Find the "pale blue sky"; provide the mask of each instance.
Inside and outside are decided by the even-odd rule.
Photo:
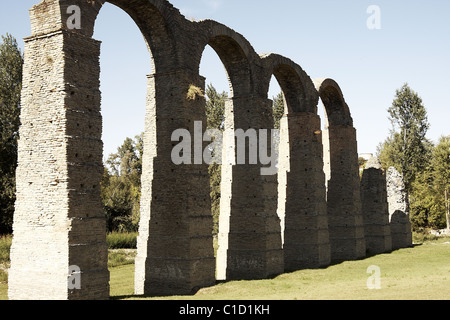
[[[258,53],[278,53],[295,61],[313,78],[331,77],[339,83],[352,113],[358,134],[358,148],[360,153],[375,153],[377,145],[387,137],[390,127],[387,117],[387,110],[394,99],[395,91],[406,82],[421,96],[427,109],[431,126],[427,137],[436,142],[440,135],[449,135],[450,105],[448,97],[450,66],[450,1],[446,0],[276,0],[171,0],[187,18],[216,20],[229,26],[246,37]],[[146,74],[150,74],[149,55],[141,35],[131,19],[119,9],[107,4],[102,10],[97,21],[94,38],[103,42],[101,59],[102,105],[104,120],[105,155],[114,152],[124,139],[138,134],[143,130],[146,87]],[[39,0],[26,0],[12,1],[0,0],[0,34],[11,33],[23,47],[22,38],[30,35],[28,11]],[[227,82],[223,68],[217,56],[211,49],[207,49],[202,60],[201,73],[220,90],[227,90]],[[369,16],[366,9],[371,5],[378,5],[381,11],[381,30],[368,30],[366,22]],[[274,80],[269,97],[280,91]]]

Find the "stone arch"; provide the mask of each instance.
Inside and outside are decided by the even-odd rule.
[[[195,50],[191,64],[198,70],[204,49],[208,45],[214,50],[223,63],[230,85],[231,94],[225,105],[225,133],[223,139],[223,145],[221,195],[221,211],[220,209],[217,261],[217,280],[259,279],[283,272],[280,230],[273,221],[277,221],[276,204],[270,204],[276,200],[276,176],[261,176],[261,164],[249,164],[250,140],[241,141],[234,134],[236,130],[255,130],[257,137],[260,129],[271,129],[272,115],[269,101],[258,95],[255,89],[255,78],[259,63],[259,58],[250,44],[244,37],[226,26],[211,20],[204,20],[192,23],[198,30]],[[237,163],[238,143],[244,143],[246,163]]]
[[[285,270],[289,271],[326,266],[330,263],[330,252],[327,225],[325,192],[322,156],[322,144],[320,128],[320,118],[317,113],[318,94],[310,77],[303,71],[301,67],[289,59],[276,54],[269,54],[262,57],[266,72],[262,87],[267,95],[270,79],[273,74],[280,85],[284,95],[286,114],[280,121],[280,137],[278,171],[278,214],[281,220],[283,236],[283,246]]]
[[[317,90],[324,105],[326,113],[326,123],[333,126],[353,126],[353,120],[351,116],[350,110],[344,98],[344,96],[339,86],[334,80],[330,79],[317,79],[314,80]]]
[[[230,98],[249,95],[253,92],[254,61],[258,58],[252,46],[244,37],[228,27],[213,20],[204,20],[194,23],[198,29],[197,34],[199,45],[195,48],[196,52],[193,56],[193,61],[191,63],[198,71],[204,50],[207,45],[211,46],[222,62],[226,71],[230,84]]]
[[[331,258],[338,260],[352,260],[365,257],[366,251],[363,220],[360,196],[360,184],[356,132],[350,112],[339,85],[333,79],[319,79],[314,81],[320,97],[324,105],[326,116],[326,127],[323,134],[324,156],[324,168],[327,186],[327,207],[331,252]]]
[[[267,94],[271,76],[274,75],[280,86],[283,92],[286,104],[288,114],[302,112],[317,113],[317,109],[318,95],[315,89],[313,82],[303,69],[297,64],[291,60],[280,55],[271,53],[263,55],[261,57],[265,70],[265,77],[261,86],[262,93]]]
[[[196,22],[188,21],[166,0],[110,0],[109,2],[125,10],[140,28],[152,56],[153,74],[149,75],[144,140],[141,215],[135,273],[135,293],[149,295],[191,294],[195,289],[215,284],[215,262],[214,256],[208,166],[197,159],[195,154],[182,165],[175,164],[172,157],[174,148],[173,133],[179,130],[193,134],[198,128],[198,120],[206,124],[205,99],[197,89],[205,87],[205,78],[199,75],[199,66],[205,46],[210,44],[223,62],[232,87],[232,96],[227,102],[227,127],[233,134],[224,138],[224,146],[232,149],[232,158],[225,162],[223,193],[223,237],[219,242],[218,279],[259,279],[283,272],[285,257],[289,257],[286,269],[323,266],[329,263],[329,238],[334,259],[353,259],[364,255],[365,247],[359,195],[356,136],[349,110],[338,85],[331,79],[320,80],[315,87],[304,71],[291,60],[274,54],[259,57],[243,36],[225,26],[210,20]],[[31,9],[32,36],[26,39],[17,181],[17,197],[9,283],[10,299],[40,298],[45,299],[107,299],[109,294],[105,219],[101,205],[99,184],[103,173],[99,79],[100,42],[92,38],[96,18],[106,0],[45,0]],[[275,175],[262,175],[264,165],[247,163],[236,166],[237,142],[234,129],[255,130],[259,139],[263,131],[273,129],[272,102],[266,98],[271,75],[276,77],[282,87],[287,107],[285,138],[289,159],[286,169],[286,216],[290,223],[283,254],[277,205],[277,180]],[[322,154],[322,135],[317,109],[319,95],[324,103],[327,113],[330,148],[330,176],[326,204]],[[69,5],[78,6],[82,12],[82,29],[72,29],[67,26]],[[244,140],[245,149],[251,149],[248,141]],[[188,95],[192,88],[198,94]]]
[[[166,0],[140,0],[136,1],[118,0],[109,0],[108,2],[117,6],[129,14],[141,31],[151,53],[152,57],[152,65],[154,73],[167,72],[175,68],[180,65],[176,38],[179,28],[178,22],[185,19],[176,8]]]
[[[173,35],[177,27],[176,21],[183,18],[179,11],[175,8],[166,0],[140,0],[131,2],[123,0],[110,0],[112,1],[98,0],[91,1],[83,0],[75,0],[70,2],[58,0],[51,1],[43,1],[33,7],[30,13],[31,15],[32,36],[36,36],[62,30],[74,34],[85,36],[89,38],[93,37],[96,19],[103,5],[107,2],[117,6],[129,14],[141,31],[149,49],[152,54],[152,67],[157,73],[161,70],[168,70],[175,65],[177,65],[176,60],[168,60],[170,56],[176,58],[175,50],[176,46]],[[81,29],[70,29],[67,24],[67,20],[72,16],[72,11],[68,11],[69,6],[76,6],[80,8],[81,16]],[[45,20],[41,15],[46,13]]]
[[[105,219],[100,200],[100,182],[103,171],[99,79],[100,42],[91,38],[96,18],[105,1],[75,0],[69,4],[80,7],[82,29],[69,29],[66,24],[68,17],[66,0],[43,1],[31,9],[32,36],[26,39],[26,59],[24,67],[24,80],[21,137],[18,174],[18,199],[14,222],[14,236],[9,291],[10,299],[26,299],[30,294],[46,299],[104,299],[109,297]],[[171,162],[172,144],[170,140],[171,133],[180,128],[194,129],[193,117],[203,121],[204,111],[201,99],[188,100],[186,94],[191,85],[201,86],[202,78],[180,67],[181,58],[176,49],[176,29],[184,18],[165,0],[138,0],[133,2],[117,0],[110,2],[120,7],[130,15],[141,30],[152,54],[152,62],[155,73],[149,76],[144,146],[141,219],[136,266],[136,294],[157,294],[190,293],[192,289],[214,283],[214,257],[212,236],[208,227],[212,222],[210,215],[208,173],[206,165],[182,169]],[[83,287],[72,289],[68,285],[67,272],[73,264],[82,270]],[[29,269],[37,270],[36,278],[30,279]]]

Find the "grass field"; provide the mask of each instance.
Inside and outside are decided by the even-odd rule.
[[[445,238],[438,240],[425,242],[412,248],[404,249],[385,254],[370,257],[363,260],[342,262],[320,270],[303,270],[279,276],[273,279],[256,281],[239,281],[223,283],[212,287],[203,289],[193,296],[157,298],[158,299],[221,300],[399,300],[450,300],[450,238]],[[113,299],[145,299],[133,295],[134,287],[134,265],[128,261],[126,265],[121,265],[122,259],[116,259],[119,252],[114,259],[120,262],[110,264],[111,281],[110,279],[111,295]],[[369,290],[366,284],[371,274],[367,273],[368,266],[378,266],[381,272],[381,290]],[[7,283],[1,283],[0,288],[0,299],[7,299]],[[130,252],[122,252],[129,257]]]
[[[327,268],[316,270],[304,270],[282,275],[270,280],[229,282],[200,290],[195,296],[183,297],[169,297],[164,299],[217,300],[341,300],[431,300],[450,299],[450,242],[440,240],[405,249],[395,251],[389,254],[384,254],[357,261],[349,261],[333,265]],[[111,295],[139,299],[132,296],[132,284],[123,280],[133,278],[134,267],[130,265],[111,272]],[[377,265],[381,271],[381,290],[368,290],[367,285],[368,278],[372,275],[367,273],[368,266]]]

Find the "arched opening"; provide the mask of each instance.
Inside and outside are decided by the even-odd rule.
[[[321,120],[322,141],[323,149],[323,166],[325,177],[325,186],[328,190],[328,182],[330,178],[330,142],[328,132],[328,125],[329,127],[328,119],[325,107],[321,99],[319,99],[318,108],[318,114]]]
[[[356,134],[350,112],[340,88],[333,79],[319,79],[314,82],[324,107],[324,115],[326,124],[323,135],[324,155],[324,170],[326,178],[327,196],[327,209],[332,259],[341,260],[354,260],[365,256],[365,244],[363,218],[361,210],[359,169]]]
[[[254,79],[253,60],[258,58],[246,40],[241,36],[224,26],[212,21],[203,21],[199,23],[208,33],[205,37],[205,47],[210,46],[219,58],[225,70],[230,87],[229,97],[225,101],[221,174],[221,192],[219,222],[218,245],[216,263],[216,280],[251,279],[264,278],[271,274],[275,274],[283,271],[273,262],[280,259],[270,257],[279,254],[274,250],[268,251],[267,246],[268,242],[267,237],[274,234],[264,226],[268,223],[268,216],[265,212],[265,201],[272,201],[275,197],[267,198],[263,193],[271,188],[263,188],[264,181],[261,177],[261,166],[250,161],[251,148],[250,143],[251,138],[234,135],[238,131],[246,133],[267,127],[269,129],[273,127],[273,120],[265,110],[272,110],[269,102],[256,95],[254,91]],[[240,154],[240,147],[244,148],[245,155]],[[276,271],[272,271],[275,265]]]
[[[320,104],[322,108],[320,108],[319,113],[324,122],[322,127],[323,133],[322,139],[323,143],[324,161],[325,183],[328,190],[328,183],[331,178],[331,145],[338,143],[336,135],[330,134],[330,126],[337,128],[341,126],[353,126],[353,121],[350,114],[349,109],[345,102],[343,95],[337,83],[330,79],[315,79],[315,84],[320,96]]]
[[[287,108],[287,103],[286,105],[284,94],[275,76],[272,75],[270,82],[268,93],[268,98],[272,100],[273,104],[273,118],[274,122],[273,124],[273,128],[280,129],[280,123],[283,117],[288,113]]]
[[[266,97],[271,75],[276,77],[283,91],[288,113],[290,147],[290,173],[294,182],[292,195],[308,196],[308,190],[314,191],[299,207],[321,207],[320,181],[318,137],[317,100],[305,73],[290,60],[271,55],[272,68],[266,76],[265,64],[243,37],[225,26],[210,21],[188,22],[167,0],[112,0],[108,2],[124,10],[138,26],[151,53],[152,74],[147,77],[147,96],[143,143],[140,222],[135,272],[135,293],[150,295],[190,294],[197,288],[214,284],[214,264],[208,167],[196,158],[193,165],[190,153],[185,165],[175,164],[173,133],[178,132],[190,139],[199,119],[205,124],[205,100],[201,91],[205,86],[205,80],[198,71],[202,54],[209,44],[224,65],[230,84],[230,96],[225,102],[224,130],[229,129],[234,134],[223,139],[224,150],[229,151],[231,158],[223,157],[221,189],[221,210],[219,220],[218,279],[259,279],[283,272],[283,253],[281,243],[279,220],[276,214],[276,177],[264,175],[261,163],[252,164],[245,150],[244,164],[239,164],[238,145],[250,151],[249,137],[239,140],[235,131],[258,130],[258,134],[273,127],[272,103]],[[96,19],[104,1],[77,1],[83,13],[83,28],[72,29],[66,25],[69,3],[59,0],[47,0],[32,9],[33,36],[27,39],[23,114],[25,120],[21,128],[20,155],[18,174],[17,231],[14,238],[10,290],[16,298],[29,297],[28,291],[41,298],[76,299],[106,299],[109,293],[107,262],[106,231],[99,186],[104,172],[100,83],[100,42],[92,38]],[[83,284],[80,290],[68,290],[67,269],[75,279],[82,270]],[[317,214],[314,218],[314,236],[322,235],[323,220]],[[309,246],[317,249],[321,239]],[[304,237],[311,240],[311,234],[305,233]],[[30,275],[28,270],[38,270]]]
[[[218,55],[210,45],[207,45],[204,50],[201,61],[199,71],[200,75],[203,75],[206,79],[206,84],[212,84],[216,90],[220,93],[226,92],[230,98],[231,86],[230,81],[228,77],[227,72],[223,64]]]
[[[225,127],[225,107],[226,101],[230,98],[231,88],[230,82],[223,64],[219,57],[212,47],[207,45],[203,53],[200,66],[200,75],[205,76],[205,88],[204,92],[206,100],[206,114],[207,124],[203,124],[203,129],[213,130],[216,132],[212,138],[212,143],[220,143]],[[213,218],[213,231],[215,256],[217,256],[220,211],[221,193],[222,169],[221,154],[223,150],[210,150],[213,156],[219,159],[209,164],[210,190],[211,206],[211,210]]]
[[[335,137],[330,135],[329,126],[352,126],[353,123],[342,93],[336,83],[329,79],[322,82],[316,81],[317,85],[319,85],[320,97],[320,103],[322,107],[320,110],[320,114],[323,120],[323,132],[324,160],[324,170],[326,178],[325,182],[328,190],[328,182],[331,178],[331,145],[335,143]]]
[[[94,38],[102,41],[100,59],[100,70],[101,112],[103,123],[102,137],[103,145],[103,158],[105,170],[101,186],[101,196],[107,220],[107,232],[119,232],[136,233],[139,225],[143,143],[143,138],[146,110],[147,88],[147,75],[152,73],[151,56],[144,39],[135,22],[121,9],[109,3],[105,3],[99,13],[95,26]]]
[[[283,91],[287,108],[286,112],[291,114],[297,112],[301,112],[304,105],[304,95],[305,89],[304,89],[300,78],[296,71],[290,67],[285,65],[277,65],[274,69],[273,77],[275,77],[280,86]]]
[[[274,127],[279,129],[278,160],[277,159],[278,177],[278,200],[277,213],[280,219],[281,226],[282,242],[284,246],[285,223],[287,186],[288,173],[290,172],[292,148],[291,147],[295,141],[290,141],[294,136],[289,134],[296,129],[289,127],[295,125],[288,120],[294,118],[297,113],[304,111],[307,107],[305,103],[306,102],[304,86],[297,71],[287,64],[280,63],[270,67],[272,73],[268,89],[268,96],[273,98]]]
[[[235,109],[244,104],[238,99],[242,91],[249,92],[250,79],[250,75],[247,58],[237,42],[225,35],[219,35],[211,38],[205,48],[202,55],[202,63],[204,58],[208,59],[207,65],[201,64],[200,72],[205,71],[210,72],[214,69],[216,79],[217,73],[225,71],[225,77],[228,83],[228,94],[224,95],[226,91],[218,92],[220,96],[220,100],[219,104],[221,121],[214,124],[212,129],[220,130],[222,137],[222,147],[220,160],[220,164],[216,163],[210,164],[211,194],[213,220],[214,220],[213,232],[215,237],[216,280],[224,280],[230,277],[227,275],[228,255],[228,245],[230,229],[230,219],[232,208],[233,182],[233,166],[228,160],[224,151],[230,148],[234,150],[234,137],[227,139],[226,132],[230,132],[240,125],[234,121],[244,114]],[[226,83],[222,81],[222,89]],[[203,74],[208,80],[208,74]],[[211,105],[211,99],[206,103]],[[207,97],[208,100],[213,97]],[[216,196],[220,193],[220,197]]]
[[[344,126],[348,125],[349,126],[353,125],[353,123],[349,110],[342,93],[337,85],[332,83],[324,86],[323,82],[320,91],[320,97],[325,109],[327,120],[328,125],[337,126],[339,125]]]
[[[69,3],[55,0],[42,2],[31,9],[32,36],[28,38],[26,46],[27,60],[24,69],[25,78],[24,93],[23,116],[28,118],[21,129],[23,138],[22,150],[33,148],[33,152],[21,153],[22,165],[18,170],[18,179],[24,182],[18,192],[24,196],[18,202],[15,218],[16,226],[10,287],[10,297],[18,299],[29,297],[29,292],[43,299],[106,299],[109,295],[109,275],[107,264],[106,225],[101,198],[100,185],[104,171],[103,160],[102,124],[100,84],[100,42],[92,38],[95,22],[104,1],[77,1],[82,13],[82,28],[71,28],[66,22],[70,17]],[[118,6],[128,13],[139,28],[148,46],[152,48],[152,56],[147,65],[152,65],[155,72],[169,71],[176,67],[173,42],[169,36],[168,25],[159,9],[170,15],[174,9],[167,2],[138,0],[133,2],[118,0],[109,2]],[[68,285],[67,270],[76,278],[82,270],[83,285],[75,290]],[[33,288],[22,282],[28,277],[30,268],[39,270],[31,280]],[[143,140],[147,151],[155,143],[151,134]],[[151,116],[147,116],[145,131],[151,133]],[[151,180],[154,170],[143,170]],[[152,166],[150,158],[143,161],[143,166]],[[140,211],[149,215],[150,206]],[[28,207],[29,200],[37,205]],[[32,239],[28,238],[28,233],[34,234]],[[151,114],[151,106],[147,111],[147,115]],[[30,168],[37,174],[32,176]],[[150,198],[149,191],[144,196]]]
[[[270,55],[265,57],[267,63],[273,71],[271,79],[275,77],[283,93],[284,101],[284,114],[280,122],[280,136],[278,170],[278,207],[277,212],[280,219],[283,238],[283,247],[285,270],[292,271],[304,268],[315,268],[328,265],[330,261],[326,215],[324,181],[322,158],[322,146],[320,124],[320,119],[317,113],[317,98],[312,82],[299,66],[285,58],[275,55]]]

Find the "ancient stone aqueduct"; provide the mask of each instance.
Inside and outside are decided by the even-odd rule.
[[[386,192],[386,176],[376,163],[365,170],[360,182],[356,133],[348,106],[337,83],[330,79],[314,81],[292,60],[276,54],[258,55],[242,35],[215,21],[188,21],[167,0],[112,0],[108,2],[125,10],[139,27],[150,51],[153,74],[149,75],[145,125],[141,216],[135,272],[135,294],[158,295],[190,294],[197,288],[213,285],[218,280],[261,279],[287,271],[328,266],[332,260],[347,260],[364,258],[367,250],[375,254],[411,245],[406,208],[394,207],[405,203],[402,192],[394,192],[400,199],[390,199],[390,217]],[[26,39],[21,122],[17,176],[17,198],[9,280],[9,299],[107,299],[109,295],[105,218],[100,197],[100,183],[103,171],[102,117],[100,112],[99,67],[100,42],[92,38],[96,18],[105,0],[44,0],[30,10],[32,35]],[[214,255],[208,165],[173,165],[171,133],[178,128],[193,130],[194,121],[206,122],[204,98],[186,99],[191,84],[204,89],[206,80],[199,73],[200,60],[207,44],[213,48],[223,63],[230,81],[231,93],[226,105],[226,127],[231,128],[272,129],[272,103],[267,96],[272,74],[276,77],[285,96],[286,114],[282,121],[278,177],[260,175],[261,165],[223,164],[218,258]],[[81,29],[67,28],[68,8],[71,4],[81,8]],[[77,265],[81,282],[79,289],[68,286],[68,269]],[[325,106],[327,129],[322,133],[318,107],[319,98]],[[234,148],[232,139],[223,143],[225,148]],[[400,179],[394,175],[387,180]]]

